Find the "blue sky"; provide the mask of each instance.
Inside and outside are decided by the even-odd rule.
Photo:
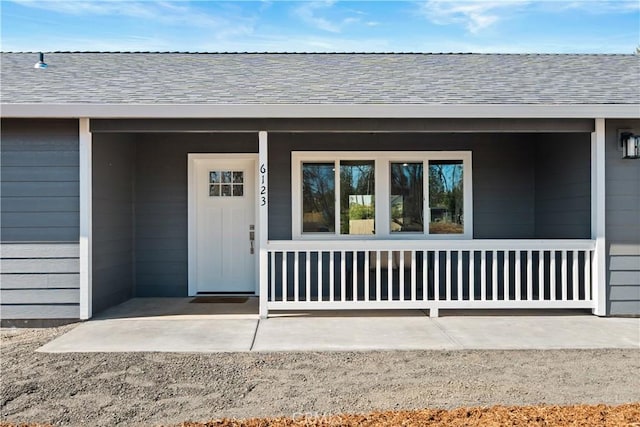
[[[640,43],[640,0],[549,0],[545,1],[505,0],[464,1],[450,0],[376,2],[354,1],[247,1],[225,2],[199,1],[157,1],[1,0],[1,46],[3,51],[46,51],[69,50],[112,51],[221,51],[376,52],[451,52],[632,53]]]

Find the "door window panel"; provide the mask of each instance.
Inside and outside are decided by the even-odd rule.
[[[244,193],[244,171],[209,171],[209,197],[242,197]]]

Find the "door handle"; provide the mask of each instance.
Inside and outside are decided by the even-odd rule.
[[[251,231],[249,232],[250,246],[250,254],[254,254],[254,249],[255,235],[255,231]],[[252,226],[249,228],[251,229],[254,227]]]

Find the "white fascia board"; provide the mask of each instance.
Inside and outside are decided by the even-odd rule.
[[[111,119],[124,118],[597,118],[640,118],[640,104],[587,104],[565,105],[517,104],[454,104],[432,105],[404,104],[232,104],[223,105],[187,104],[43,104],[1,104],[0,117],[7,118],[77,118],[82,117]]]

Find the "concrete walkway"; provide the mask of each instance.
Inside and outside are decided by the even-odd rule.
[[[428,318],[428,313],[418,310],[368,311],[301,313],[282,313],[261,321],[257,315],[257,301],[254,297],[243,303],[224,303],[206,304],[190,303],[191,298],[147,298],[130,300],[101,314],[92,320],[81,324],[66,334],[41,347],[38,351],[55,353],[66,352],[226,352],[410,350],[513,349],[545,349],[640,348],[640,318],[599,318],[583,312],[569,311],[441,311],[441,318]]]

